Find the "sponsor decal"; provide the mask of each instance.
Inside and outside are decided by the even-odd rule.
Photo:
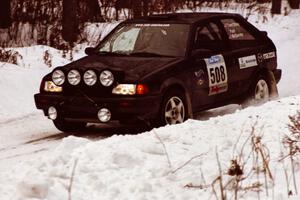
[[[276,55],[274,51],[272,52],[270,52],[263,54],[263,58],[266,59],[268,59],[276,57]]]
[[[220,58],[221,60],[220,56],[216,55],[217,56],[213,56],[208,59],[208,63],[211,64],[217,63],[220,62]]]
[[[197,78],[200,78],[204,76],[204,71],[201,69],[195,72],[194,73]]]
[[[228,81],[227,70],[224,58],[222,55],[216,55],[204,60],[206,63],[208,73],[209,85],[209,96],[225,92],[228,90]]]
[[[256,55],[255,57],[255,55],[251,55],[251,56],[242,57],[238,59],[239,61],[239,62],[240,69],[243,69],[259,65],[257,63]]]
[[[263,62],[264,59],[262,54],[260,53],[257,54],[257,59],[259,63]]]
[[[218,85],[211,87],[210,86],[210,90],[209,92],[211,95],[216,94],[227,91],[228,89],[228,84],[221,84],[223,85]]]
[[[168,27],[171,25],[169,24],[135,24],[135,27]]]
[[[205,72],[201,69],[198,71],[194,72],[195,75],[197,79],[197,85],[201,86],[202,85],[203,85],[205,77],[204,74],[205,76]]]

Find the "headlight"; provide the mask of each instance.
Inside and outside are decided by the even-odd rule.
[[[52,80],[54,83],[55,84],[58,86],[62,85],[65,81],[65,76],[63,71],[61,70],[55,70],[52,74]]]
[[[58,86],[51,81],[46,81],[44,87],[44,91],[49,92],[62,92],[62,87]]]
[[[136,85],[134,84],[119,84],[114,88],[113,88],[112,92],[113,94],[124,95],[132,95],[136,94]]]
[[[78,85],[80,83],[81,79],[81,77],[79,71],[75,70],[71,70],[68,74],[68,82],[72,85]]]
[[[100,77],[100,81],[102,85],[108,87],[112,85],[114,81],[114,77],[111,71],[105,70],[101,72]]]
[[[97,76],[95,72],[93,70],[89,70],[84,73],[84,77],[82,78],[84,78],[84,82],[89,86],[91,86],[95,84],[97,80]]]

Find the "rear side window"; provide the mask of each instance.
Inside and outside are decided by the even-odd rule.
[[[230,40],[255,40],[255,37],[237,22],[233,19],[222,19],[221,21],[225,29]]]

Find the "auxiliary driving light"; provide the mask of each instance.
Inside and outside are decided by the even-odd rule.
[[[89,86],[93,86],[97,81],[97,77],[96,73],[92,70],[89,70],[85,72],[84,75],[84,82]]]
[[[49,119],[54,120],[57,118],[57,111],[55,107],[52,106],[48,108],[48,115]]]
[[[81,76],[79,72],[80,71],[75,70],[71,70],[68,74],[68,81],[71,85],[75,85],[74,86],[79,84],[81,80]]]
[[[55,70],[52,74],[52,81],[53,81],[55,85],[59,86],[63,85],[63,84],[65,81],[65,76],[63,71],[58,69],[59,70]]]
[[[107,108],[103,108],[99,110],[98,114],[98,118],[101,122],[105,122],[104,123],[109,121],[111,118],[111,113]]]
[[[102,71],[99,78],[100,78],[100,81],[103,86],[108,87],[112,85],[114,81],[114,76],[112,72],[108,70],[103,70],[105,71]]]

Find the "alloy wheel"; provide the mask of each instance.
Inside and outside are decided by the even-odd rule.
[[[176,96],[172,96],[167,102],[165,108],[165,120],[166,124],[175,124],[184,122],[185,116],[185,109],[183,101],[178,97]]]
[[[265,102],[269,100],[269,90],[268,85],[266,81],[262,79],[260,79],[257,83],[255,89],[255,91],[254,100],[258,102]]]

